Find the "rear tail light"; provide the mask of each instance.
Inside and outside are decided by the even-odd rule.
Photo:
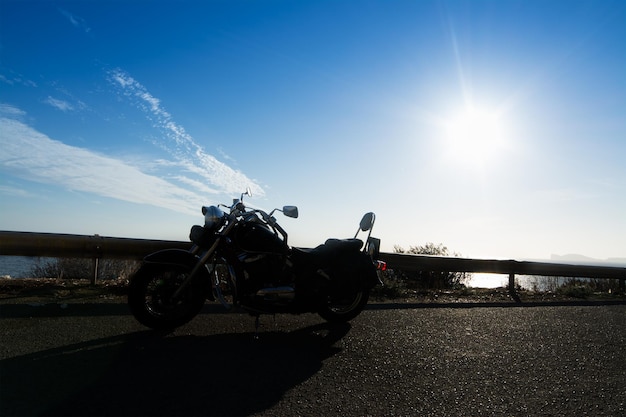
[[[387,266],[386,262],[377,260],[378,261],[374,261],[374,264],[377,270],[384,271],[386,271],[387,267]]]

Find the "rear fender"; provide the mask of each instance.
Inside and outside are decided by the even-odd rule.
[[[153,266],[161,264],[162,265],[176,265],[188,269],[190,272],[195,267],[200,260],[199,257],[185,250],[179,249],[166,249],[147,255],[144,259],[144,265],[149,265]],[[207,268],[202,266],[197,273],[198,278],[203,282],[207,282],[207,298],[212,301],[215,300],[211,290],[210,291],[211,276]]]

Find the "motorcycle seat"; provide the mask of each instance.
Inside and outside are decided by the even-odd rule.
[[[363,245],[363,241],[359,239],[354,238],[344,239],[338,239],[330,238],[332,239],[327,239],[324,245],[327,250],[334,251],[353,250],[357,251],[361,249]]]
[[[363,240],[351,238],[349,239],[328,239],[325,243],[314,248],[302,248],[292,247],[292,256],[297,263],[303,263],[309,265],[322,265],[347,252],[357,252],[363,247]]]

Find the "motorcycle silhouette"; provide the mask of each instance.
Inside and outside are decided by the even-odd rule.
[[[358,316],[367,303],[371,289],[380,282],[377,271],[386,269],[386,264],[378,260],[380,240],[370,236],[376,217],[371,212],[364,215],[353,239],[330,239],[315,248],[289,247],[287,233],[278,223],[273,214],[278,211],[288,217],[298,218],[297,206],[285,206],[267,213],[263,210],[250,208],[244,204],[243,197],[251,195],[248,190],[230,206],[225,205],[202,207],[204,226],[195,225],[190,230],[190,240],[194,243],[190,250],[174,249],[161,250],[145,257],[141,266],[130,280],[128,302],[132,313],[140,323],[154,329],[173,329],[190,321],[200,312],[206,300],[219,301],[227,310],[244,309],[258,319],[261,314],[293,313],[317,313],[328,322],[346,322]],[[360,231],[368,233],[365,242],[357,238]],[[225,213],[220,207],[228,208]]]

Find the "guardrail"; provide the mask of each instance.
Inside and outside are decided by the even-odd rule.
[[[152,252],[162,249],[173,248],[188,249],[192,246],[189,242],[109,237],[94,235],[81,235],[0,231],[0,255],[90,258],[94,260],[92,283],[97,280],[98,260],[105,258],[130,259],[140,259]],[[526,275],[612,279],[619,280],[621,293],[625,292],[626,268],[622,267],[579,265],[511,260],[494,260],[388,253],[381,253],[379,258],[387,263],[389,268],[423,271],[467,272],[505,274],[509,276],[509,289],[514,292],[515,282],[515,275]]]
[[[97,235],[83,235],[0,231],[0,256],[33,256],[79,258],[88,258],[93,260],[91,274],[93,284],[98,280],[98,265],[100,259],[132,259],[139,260],[148,254],[163,249],[175,248],[188,249],[193,245],[189,242],[109,237]]]
[[[624,293],[626,285],[626,267],[584,265],[526,261],[474,259],[467,258],[401,254],[381,253],[380,258],[388,263],[390,268],[427,271],[468,272],[502,274],[509,275],[509,290],[513,293],[515,286],[515,275],[526,275],[607,279],[619,279],[620,292]]]

